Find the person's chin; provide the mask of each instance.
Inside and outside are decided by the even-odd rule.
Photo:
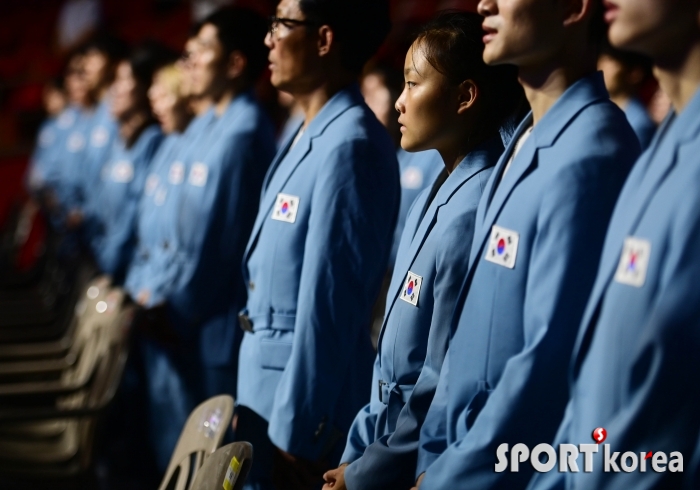
[[[641,51],[633,42],[631,34],[627,28],[621,24],[619,20],[615,20],[610,26],[608,33],[609,42],[614,48],[632,51]]]
[[[483,54],[483,59],[486,65],[495,65],[502,64],[506,62],[502,59],[503,57],[500,51],[497,47],[493,45],[493,41],[485,47]]]
[[[424,148],[417,142],[411,138],[406,135],[402,136],[400,144],[402,149],[407,152],[413,153],[416,152],[423,151]]]

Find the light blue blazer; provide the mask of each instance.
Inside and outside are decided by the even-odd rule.
[[[176,255],[177,251],[175,247],[179,214],[179,194],[187,177],[185,163],[192,152],[203,146],[201,142],[211,131],[215,120],[214,111],[210,110],[194,119],[182,135],[167,138],[161,146],[151,165],[139,206],[139,212],[137,228],[137,249],[128,271],[125,287],[134,298],[143,290],[149,291],[149,299],[145,306],[150,308],[165,302],[168,294],[174,285],[179,271]]]
[[[593,283],[607,225],[621,187],[640,150],[638,142],[622,111],[610,101],[600,73],[595,73],[574,83],[538,122],[503,178],[503,171],[521,134],[533,124],[531,115],[524,120],[493,173],[478,208],[469,269],[453,322],[454,334],[442,370],[439,385],[421,433],[418,474],[427,471],[421,489],[454,488],[520,488],[526,485],[533,471],[523,464],[519,473],[495,473],[496,449],[501,443],[534,445],[552,440],[567,402],[566,370],[585,303]]]
[[[237,95],[224,113],[215,122],[208,137],[201,140],[186,161],[186,176],[178,198],[175,249],[176,279],[167,297],[168,308],[174,313],[175,327],[199,330],[201,359],[205,366],[225,365],[237,362],[237,353],[234,349],[235,340],[242,336],[237,324],[231,320],[232,313],[244,307],[247,293],[240,266],[246,245],[257,213],[262,183],[276,151],[273,126],[251,91]]]
[[[51,161],[45,167],[44,179],[48,187],[54,190],[63,213],[76,207],[79,200],[79,181],[84,161],[93,116],[92,112],[76,106],[70,106],[59,118],[57,126],[65,125],[59,147],[47,158]]]
[[[87,137],[84,157],[79,174],[76,178],[77,196],[75,204],[83,209],[92,206],[99,207],[99,202],[95,202],[99,196],[102,183],[101,175],[102,169],[107,163],[112,146],[119,137],[119,129],[118,124],[111,113],[111,97],[105,97],[97,106],[92,117]]]
[[[254,332],[246,332],[240,351],[238,391],[238,403],[251,409],[269,422],[269,437],[275,445],[295,455],[314,460],[328,455],[347,432],[355,416],[368,399],[374,353],[370,338],[371,311],[385,272],[399,205],[399,178],[395,150],[388,134],[365,104],[357,86],[353,84],[332,97],[309,125],[295,146],[289,139],[273,162],[264,184],[260,208],[244,258],[244,275],[248,289],[247,313],[252,321]]]
[[[89,228],[95,231],[90,237],[90,245],[99,268],[102,272],[111,276],[116,283],[122,282],[128,266],[131,261],[136,245],[136,227],[139,204],[150,163],[162,140],[162,134],[159,127],[154,124],[145,128],[131,147],[127,148],[121,140],[115,140],[108,160],[102,171],[102,183],[98,197],[100,206],[95,206],[87,217]]]
[[[351,463],[344,473],[349,489],[409,489],[413,481],[413,471],[406,471],[416,466],[420,428],[433,397],[450,336],[449,326],[460,288],[467,271],[477,205],[493,168],[505,148],[498,135],[473,151],[455,168],[436,193],[430,184],[418,197],[407,218],[388,295],[384,323],[380,333],[371,389],[371,401],[355,417],[341,462]],[[416,296],[413,300],[408,293],[409,286]],[[417,276],[420,284],[409,285]]]
[[[610,451],[631,452],[682,452],[685,473],[655,473],[648,464],[646,472],[603,473],[602,449],[594,458],[594,473],[551,475],[533,483],[533,488],[657,489],[679,488],[691,462],[700,430],[700,384],[696,381],[700,368],[700,255],[700,194],[697,187],[700,182],[700,95],[699,91],[681,114],[669,116],[650,146],[636,165],[622,193],[609,228],[597,277],[580,329],[570,370],[571,400],[557,439],[563,442],[590,442],[593,428],[605,427]]]

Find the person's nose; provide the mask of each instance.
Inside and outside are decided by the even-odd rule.
[[[274,48],[273,47],[274,41],[272,33],[268,31],[268,32],[265,37],[264,42],[266,46],[270,49]]]
[[[397,112],[401,114],[405,113],[405,90],[404,90],[396,101],[394,107]]]
[[[484,17],[487,17],[495,14],[497,10],[495,0],[480,0],[477,6],[478,13]]]

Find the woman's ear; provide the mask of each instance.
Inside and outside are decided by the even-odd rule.
[[[466,80],[460,84],[458,88],[459,92],[459,97],[458,114],[463,114],[475,104],[479,93],[477,85],[471,80]]]

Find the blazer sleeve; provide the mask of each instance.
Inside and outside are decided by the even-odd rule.
[[[399,414],[395,431],[380,438],[369,446],[361,458],[346,469],[345,476],[349,488],[378,489],[401,487],[410,488],[414,482],[414,469],[417,464],[420,432],[435,393],[449,342],[451,321],[463,281],[468,270],[469,252],[474,230],[475,209],[463,214],[449,226],[449,230],[442,238],[441,245],[436,255],[436,272],[433,290],[433,311],[425,361],[413,391]]]
[[[448,347],[442,367],[434,396],[426,415],[425,419],[420,431],[417,463],[415,474],[416,479],[422,474],[426,472],[432,465],[448,447],[447,438],[447,406],[449,394],[447,381],[449,373],[449,363],[450,351]]]
[[[351,370],[360,368],[353,366],[355,347],[366,335],[374,299],[385,271],[399,199],[398,183],[391,180],[396,174],[387,171],[387,162],[380,161],[387,152],[380,151],[364,138],[346,141],[327,152],[317,178],[313,193],[301,273],[292,351],[276,391],[268,433],[274,445],[292,454],[313,460],[323,456],[332,442],[334,432],[348,430],[338,426],[333,416]]]
[[[351,463],[361,458],[368,446],[374,442],[376,435],[376,430],[379,413],[383,406],[379,400],[377,386],[380,378],[379,357],[375,358],[370,402],[359,411],[354,420],[349,432],[344,452],[341,458],[341,463]]]
[[[496,450],[499,444],[520,442],[532,447],[539,443],[552,441],[568,400],[568,364],[578,328],[595,276],[607,226],[617,193],[601,191],[602,183],[611,180],[605,168],[613,164],[610,157],[604,159],[608,166],[590,157],[572,164],[566,164],[554,177],[557,186],[550,186],[539,201],[537,212],[537,231],[529,259],[524,308],[524,345],[522,351],[508,360],[500,379],[470,428],[461,430],[467,436],[450,445],[428,470],[423,485],[425,490],[438,487],[448,477],[460,487],[499,488],[515,488],[525,486],[534,472],[528,465],[521,466],[520,472],[494,472]],[[459,417],[459,423],[465,423],[464,417]]]

